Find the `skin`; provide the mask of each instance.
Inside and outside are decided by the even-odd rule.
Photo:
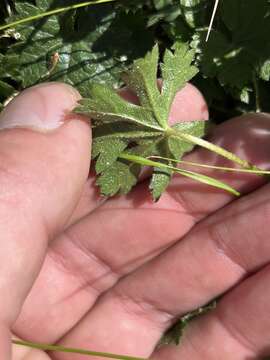
[[[7,360],[84,360],[84,356],[55,353],[46,354],[40,351],[14,346],[10,353],[10,332],[15,336],[26,340],[70,346],[150,358],[154,360],[198,359],[243,360],[259,359],[269,353],[270,333],[270,266],[270,250],[268,221],[270,214],[270,191],[265,178],[244,174],[227,174],[204,169],[205,174],[215,176],[241,191],[245,196],[237,200],[227,193],[175,176],[166,192],[156,204],[151,201],[145,176],[131,194],[108,200],[100,197],[94,185],[94,176],[89,176],[91,129],[87,120],[76,115],[66,115],[64,124],[56,130],[43,133],[27,129],[10,129],[0,131],[0,238],[2,242],[0,254],[0,338],[1,358]],[[250,114],[227,122],[215,128],[208,139],[266,169],[270,167],[269,152],[270,116],[265,114]],[[5,121],[24,116],[28,119],[37,113],[43,121],[59,121],[74,107],[80,95],[65,85],[53,83],[29,89],[13,100],[5,110]],[[154,349],[163,332],[180,316],[224,294],[216,309],[195,321],[188,327],[180,346],[166,346]],[[207,107],[200,93],[189,84],[176,96],[169,121],[207,119]],[[203,149],[196,149],[185,158],[193,161],[224,165],[228,163]],[[134,101],[134,96],[125,91],[124,96]]]

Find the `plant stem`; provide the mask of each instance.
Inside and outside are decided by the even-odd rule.
[[[242,159],[236,155],[230,152],[225,149],[207,141],[201,138],[199,138],[190,134],[178,131],[174,129],[170,129],[170,133],[174,136],[185,140],[192,143],[200,146],[207,149],[212,152],[213,152],[241,166],[242,168],[256,170],[260,171],[262,170],[258,168],[247,161]]]
[[[144,358],[142,358],[123,355],[111,354],[112,353],[99,352],[87,350],[72,348],[65,347],[56,345],[52,345],[37,343],[35,343],[27,341],[16,340],[12,340],[12,343],[16,345],[24,346],[36,349],[38,349],[46,351],[56,351],[70,353],[85,355],[92,356],[122,360],[148,360]]]
[[[88,6],[105,3],[117,1],[115,0],[91,0],[93,1],[88,1],[60,8],[47,11],[36,15],[21,19],[11,23],[0,26],[0,31],[8,28],[15,27],[20,24],[26,23],[29,22],[53,15],[72,10]]]
[[[141,165],[172,170],[172,171],[181,175],[211,186],[227,191],[232,194],[236,196],[240,196],[239,192],[227,184],[216,179],[208,176],[191,171],[182,169],[175,167],[159,162],[154,161],[147,158],[142,157],[125,153],[122,153],[119,157],[120,159],[124,159]]]
[[[168,158],[160,156],[149,156],[149,158],[154,159],[166,160],[172,162],[179,164],[187,165],[196,167],[200,167],[214,170],[227,171],[227,172],[248,173],[258,175],[270,175],[270,171],[266,170],[242,169],[244,168],[234,168],[204,164],[181,160],[171,159],[173,158]]]

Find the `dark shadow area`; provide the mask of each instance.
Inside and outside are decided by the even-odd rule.
[[[269,69],[268,64],[270,53],[270,46],[269,35],[270,27],[269,2],[265,0],[254,1],[250,0],[229,0],[220,2],[209,41],[205,43],[207,28],[209,21],[195,34],[194,43],[197,49],[201,73],[192,81],[203,93],[211,110],[210,115],[219,123],[231,117],[257,109],[264,111],[269,111]]]
[[[200,35],[200,41],[202,45],[202,53],[201,57],[203,73],[212,78],[217,76],[221,84],[228,84],[240,89],[245,85],[249,84],[255,72],[270,57],[270,43],[269,39],[270,25],[270,19],[269,2],[266,0],[257,0],[259,1],[248,0],[242,1],[228,0],[225,5],[222,1],[217,16],[215,25],[208,42],[205,42],[206,31],[202,31]]]
[[[104,32],[94,44],[92,48],[93,52],[101,52],[105,51],[108,58],[112,57],[120,59],[123,57],[130,63],[135,59],[144,55],[149,50],[152,48],[154,41],[152,32],[147,27],[147,21],[143,13],[139,12],[136,14],[121,12],[119,12],[105,33]]]
[[[184,19],[188,26],[192,28],[197,27],[195,28],[203,27],[206,25],[204,24],[209,24],[215,0],[202,0],[200,1],[180,1],[180,6],[182,13]]]
[[[66,12],[59,15],[56,22],[55,17],[46,17],[28,24],[22,29],[24,40],[20,43],[16,44],[12,51],[18,54],[18,66],[21,72],[20,76],[24,83],[23,86],[30,86],[45,80],[63,81],[77,87],[83,96],[87,96],[87,88],[92,81],[119,84],[121,71],[136,58],[144,56],[147,51],[152,48],[154,41],[153,33],[147,27],[147,20],[141,11],[135,12],[126,12],[114,4],[100,4]],[[29,3],[32,12],[40,12],[70,5],[77,2],[56,0],[50,2],[50,9],[44,9],[33,8],[36,2]],[[60,59],[50,73],[51,60],[55,53]]]
[[[25,28],[31,30],[27,32],[27,36],[26,40],[22,45],[21,49],[24,50],[33,42],[34,42],[39,39],[36,38],[38,33],[45,27],[46,29],[46,24],[50,21],[50,17],[45,17],[30,23],[30,25],[34,24],[33,26],[29,26],[29,24],[25,25]],[[36,1],[32,0],[34,1],[29,1],[29,11],[32,11],[31,15],[33,15],[48,11],[65,6],[68,6],[73,4],[76,2],[69,0],[65,1],[57,0],[53,0],[48,8],[38,8],[37,6],[35,10],[34,7],[38,5]],[[17,4],[21,3],[17,0]],[[31,8],[30,6],[32,3],[33,7]],[[50,27],[48,27],[48,30],[50,30]]]
[[[244,360],[270,360],[270,355],[266,356],[267,355],[259,355],[255,357],[249,357]],[[262,352],[262,354],[266,354],[266,353],[270,354],[270,348],[269,346],[267,350]]]

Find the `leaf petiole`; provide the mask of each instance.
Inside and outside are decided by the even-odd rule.
[[[258,168],[247,161],[242,159],[236,155],[219,146],[207,141],[207,140],[197,137],[193,135],[178,131],[174,129],[170,129],[170,130],[169,134],[176,137],[183,139],[194,144],[204,148],[221,156],[241,166],[242,168],[251,170],[260,171],[262,170]]]

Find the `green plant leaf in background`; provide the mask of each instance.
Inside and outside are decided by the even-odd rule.
[[[85,96],[90,83],[94,81],[104,81],[114,84],[119,84],[119,73],[128,62],[143,55],[153,44],[153,37],[151,31],[145,33],[146,21],[143,14],[127,13],[109,3],[91,6],[57,16],[55,15],[17,26],[16,30],[20,35],[20,40],[10,46],[4,57],[5,64],[12,60],[13,66],[8,76],[22,88],[28,87],[39,82],[51,80],[63,81],[74,86]],[[36,0],[34,4],[30,1],[15,1],[16,15],[8,17],[9,22],[23,18],[36,15],[47,10],[74,3],[74,1]],[[144,41],[141,41],[142,33]]]
[[[158,42],[162,51],[177,40],[191,42],[196,52],[196,63],[200,72],[192,81],[202,91],[209,105],[211,117],[216,121],[224,120],[235,115],[249,111],[269,111],[270,84],[269,6],[268,0],[228,0],[220,2],[209,41],[204,43],[215,0],[115,0],[113,4],[101,4],[26,23],[4,33],[0,33],[0,54],[5,56],[4,66],[0,66],[0,79],[2,83],[0,97],[0,103],[10,96],[11,86],[15,92],[40,81],[55,80],[65,81],[76,86],[86,97],[89,83],[93,81],[109,82],[114,85],[119,85],[119,75],[122,69],[127,67],[133,60],[144,55],[152,46],[154,42]],[[8,22],[40,14],[45,11],[79,3],[74,0],[5,0],[0,10],[1,23]]]
[[[215,0],[177,0],[181,11],[177,18],[172,21],[167,21],[165,16],[160,22],[164,31],[173,42],[177,40],[191,42],[196,52],[196,64],[201,72],[194,78],[194,83],[206,97],[210,110],[211,117],[218,121],[246,112],[259,110],[266,111],[270,110],[268,98],[270,97],[270,88],[269,84],[270,72],[269,62],[270,58],[270,47],[269,32],[270,28],[269,1],[265,0],[228,0],[220,1],[209,40],[206,44],[206,36]]]
[[[194,41],[193,43],[197,53],[197,57],[203,75],[208,78],[216,79],[225,90],[229,94],[236,100],[242,103],[239,108],[245,111],[253,110],[258,111],[268,109],[267,103],[263,101],[259,88],[268,88],[264,80],[268,81],[269,76],[270,40],[269,42],[270,21],[269,4],[268,0],[259,0],[255,2],[251,0],[239,0],[237,1],[229,0],[220,2],[213,31],[207,44],[204,40],[206,30],[198,30],[193,37]]]
[[[269,69],[264,63],[269,59],[270,47],[269,35],[270,27],[270,12],[268,0],[259,0],[255,2],[252,0],[227,0],[220,2],[219,15],[219,19],[220,23],[212,33],[208,43],[204,43],[205,31],[199,32],[194,38],[200,42],[195,42],[196,51],[200,53],[201,65],[203,73],[209,77],[217,76],[222,85],[229,85],[240,89],[252,82],[254,72],[258,72],[259,77],[262,72],[265,79],[269,76]],[[264,65],[264,71],[260,70]]]

